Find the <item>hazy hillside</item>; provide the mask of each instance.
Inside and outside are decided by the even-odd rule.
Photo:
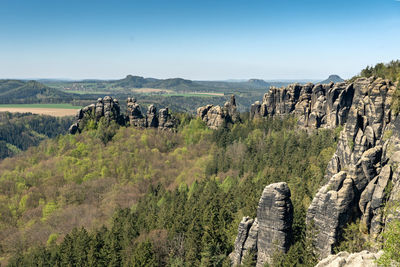
[[[27,82],[19,80],[0,80],[0,104],[17,103],[45,103],[68,102],[73,99],[73,95],[54,89],[35,81],[27,81]]]
[[[145,78],[138,76],[127,75],[127,77],[121,80],[111,81],[109,82],[112,87],[121,87],[126,89],[139,88],[153,88],[170,89],[174,89],[178,90],[194,88],[196,87],[192,81],[179,78],[173,78],[164,80],[151,78]]]
[[[240,81],[236,82],[230,81],[195,81],[179,78],[160,79],[139,77],[141,76],[128,75],[124,78],[119,80],[93,80],[71,81],[43,80],[43,82],[53,87],[65,90],[99,91],[104,90],[111,90],[115,92],[120,91],[124,91],[137,88],[146,88],[169,89],[174,91],[211,92],[226,92],[228,93],[238,91],[267,90],[271,86],[280,86],[287,85],[289,82],[267,82],[263,80],[255,79],[251,79],[247,81]]]

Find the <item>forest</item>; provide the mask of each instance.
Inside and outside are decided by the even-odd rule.
[[[18,113],[0,112],[0,159],[12,156],[22,151],[27,149],[31,146],[36,146],[42,141],[48,138],[53,138],[60,134],[65,134],[73,120],[73,117],[65,117],[59,118],[48,116],[36,115],[29,113]]]
[[[360,76],[363,77],[369,77],[373,76],[380,77],[386,79],[392,80],[393,81],[400,80],[400,60],[392,60],[391,62],[387,63],[379,63],[374,66],[368,66],[361,71]]]
[[[119,266],[123,265],[144,266],[228,266],[239,222],[243,216],[255,216],[258,200],[264,187],[272,182],[285,181],[289,184],[295,209],[294,222],[294,244],[286,257],[276,256],[276,264],[286,266],[311,266],[317,259],[313,252],[312,244],[306,237],[305,217],[306,209],[323,180],[326,164],[334,152],[338,132],[333,130],[319,130],[312,134],[297,130],[295,117],[286,117],[281,119],[249,120],[243,113],[243,123],[235,125],[231,128],[213,131],[204,126],[203,122],[188,115],[180,114],[181,123],[177,132],[129,128],[101,124],[76,136],[64,135],[46,141],[11,159],[0,161],[0,196],[1,200],[0,242],[2,262],[14,266]],[[253,261],[250,256],[248,260],[250,267]]]

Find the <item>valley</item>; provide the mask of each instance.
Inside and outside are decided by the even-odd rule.
[[[0,9],[0,267],[400,267],[400,0],[265,1],[220,0],[216,1],[106,0],[97,1],[1,0]]]
[[[199,106],[196,113],[174,112],[167,107],[143,104],[143,100],[130,97],[125,101],[106,96],[80,109],[76,118],[70,121],[69,134],[62,134],[48,139],[0,162],[0,232],[1,262],[10,266],[32,266],[40,262],[47,266],[75,264],[90,266],[103,262],[116,265],[157,266],[180,266],[189,264],[196,266],[263,266],[267,264],[278,266],[326,266],[339,259],[351,266],[355,260],[368,265],[399,260],[389,251],[397,250],[398,243],[382,243],[381,238],[398,240],[398,170],[399,81],[384,78],[386,73],[400,73],[396,63],[390,63],[375,77],[373,68],[348,81],[324,84],[293,84],[279,88],[273,87],[259,100],[250,105],[249,112],[240,112],[234,94],[225,103]],[[6,114],[4,131],[12,125],[23,125],[31,119],[20,124],[10,114]],[[37,136],[43,124],[35,123],[25,129]]]

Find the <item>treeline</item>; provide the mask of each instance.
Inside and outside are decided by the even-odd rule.
[[[23,157],[13,164],[9,161],[0,166],[0,195],[4,200],[0,210],[3,215],[0,234],[3,255],[14,255],[9,262],[10,266],[106,266],[228,266],[230,262],[228,255],[232,252],[238,224],[243,216],[255,216],[259,198],[264,186],[279,181],[286,181],[291,189],[295,213],[293,246],[285,258],[278,255],[275,260],[277,266],[312,266],[316,261],[311,242],[306,239],[305,212],[312,198],[322,181],[327,162],[335,150],[335,132],[328,130],[321,130],[310,134],[297,130],[295,118],[274,119],[250,121],[243,117],[244,123],[235,125],[230,129],[215,131],[208,130],[201,121],[182,115],[178,133],[162,132],[124,128],[116,129],[111,140],[105,145],[98,140],[103,136],[100,128],[90,130],[80,135],[60,137],[56,140],[47,142],[26,155],[32,164],[25,166]],[[107,224],[107,212],[118,206],[111,223]],[[12,228],[15,234],[7,235]],[[249,257],[248,264],[255,263]]]
[[[394,60],[390,62],[385,64],[386,63],[379,63],[374,66],[368,66],[364,69],[361,71],[360,75],[363,77],[369,77],[373,76],[380,77],[385,79],[389,79],[393,81],[395,81],[400,80],[400,60]]]
[[[60,134],[65,134],[73,121],[72,117],[68,117],[58,118],[50,116],[36,115],[29,113],[23,113],[25,114],[18,113],[0,112],[0,159],[12,156],[22,150],[25,150],[31,146],[35,146],[45,139],[54,137]]]

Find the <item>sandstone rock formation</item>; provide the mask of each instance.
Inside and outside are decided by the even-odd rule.
[[[137,103],[135,98],[127,98],[127,104],[126,115],[121,114],[118,100],[114,99],[108,95],[103,98],[99,98],[96,104],[92,104],[79,110],[76,117],[76,122],[70,126],[69,131],[72,134],[82,131],[85,125],[88,120],[93,120],[97,122],[103,119],[109,122],[113,121],[120,125],[145,128],[147,127],[163,129],[172,129],[177,127],[177,121],[171,115],[168,110],[168,108],[160,109],[158,115],[155,106],[150,105],[147,114],[143,114],[138,103]]]
[[[395,89],[394,85],[388,81],[373,78],[368,79],[362,78],[349,85],[354,88],[352,103],[345,118],[346,123],[338,141],[338,147],[328,166],[336,166],[327,170],[326,183],[318,192],[308,209],[307,222],[314,222],[318,232],[316,240],[316,245],[322,258],[333,252],[333,247],[338,243],[344,226],[351,221],[361,217],[361,230],[376,238],[380,233],[384,224],[381,209],[386,200],[385,189],[392,177],[391,167],[382,159],[384,141],[383,140],[384,133],[388,128],[392,120],[390,107],[391,97]]]
[[[286,253],[289,248],[292,235],[293,207],[290,198],[291,194],[288,185],[284,182],[280,182],[265,187],[258,205],[257,213],[258,225],[258,232],[257,245],[258,249],[257,256],[257,266],[263,266],[271,260],[271,258],[275,252],[280,251]]]
[[[258,227],[258,223],[257,219],[252,219],[247,216],[242,219],[239,225],[238,230],[238,234],[235,241],[235,252],[231,256],[231,258],[233,265],[240,265],[245,257],[252,252],[256,252],[257,250]]]
[[[383,251],[376,253],[372,253],[365,250],[358,253],[349,254],[348,252],[341,252],[336,255],[331,255],[324,259],[319,262],[315,267],[377,267],[378,265],[376,262],[377,259],[379,259],[383,252]]]
[[[119,103],[117,99],[113,99],[109,96],[105,96],[104,98],[99,98],[96,104],[92,104],[81,109],[77,113],[76,118],[76,122],[70,126],[69,131],[72,134],[74,134],[81,131],[84,123],[81,123],[86,119],[93,119],[97,121],[104,117],[106,121],[115,121],[119,124],[124,124],[124,119],[120,112],[120,108]]]
[[[322,84],[290,85],[285,88],[272,88],[263,98],[262,102],[257,102],[251,106],[250,114],[252,118],[259,118],[271,116],[293,115],[297,117],[300,128],[308,130],[342,127],[338,141],[337,149],[327,167],[324,185],[319,189],[310,206],[307,213],[307,223],[315,225],[317,234],[315,243],[321,257],[325,257],[333,253],[333,248],[339,241],[344,227],[348,223],[357,219],[361,220],[360,230],[369,234],[373,239],[378,237],[385,224],[382,208],[386,202],[400,200],[400,195],[395,192],[400,189],[400,181],[397,167],[400,162],[400,143],[399,138],[400,120],[391,110],[392,97],[396,89],[396,85],[389,81],[379,78],[358,78],[354,82]],[[391,184],[393,184],[392,193],[388,194]]]
[[[146,118],[142,113],[140,107],[136,102],[136,99],[134,98],[128,98],[127,101],[127,109],[126,113],[128,121],[131,126],[140,127],[147,127],[147,123]]]
[[[245,257],[251,252],[254,252],[257,258],[257,266],[263,266],[271,260],[272,255],[278,251],[287,252],[292,236],[293,209],[290,197],[290,189],[286,183],[282,182],[266,186],[260,199],[257,211],[257,218],[253,220],[248,217],[244,217],[240,223],[238,229],[238,234],[235,243],[235,251],[230,255],[233,265],[240,265]]]
[[[250,115],[252,118],[293,114],[298,118],[298,124],[304,128],[315,129],[321,127],[334,128],[345,123],[348,111],[352,103],[352,99],[354,92],[354,87],[352,84],[340,83],[334,84],[332,83],[323,85],[319,84],[315,85],[310,83],[305,85],[293,84],[285,88],[280,88],[272,87],[264,96],[262,102],[258,101],[251,106],[250,111]]]
[[[197,116],[203,120],[209,128],[214,129],[219,129],[225,127],[229,124],[234,124],[240,120],[239,115],[237,111],[236,101],[234,95],[232,95],[230,101],[227,101],[224,105],[224,107],[209,105],[201,107],[197,109]]]

